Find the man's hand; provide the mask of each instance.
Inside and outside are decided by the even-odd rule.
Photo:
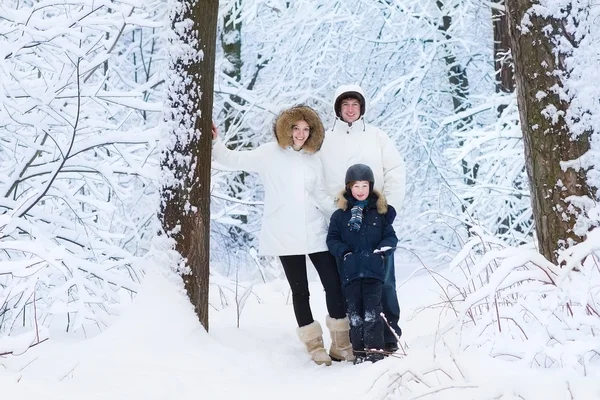
[[[348,256],[352,254],[353,253],[349,251],[347,252],[343,255],[343,261],[345,261]]]

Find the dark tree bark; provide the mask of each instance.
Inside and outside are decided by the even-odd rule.
[[[517,96],[525,148],[526,165],[531,191],[532,205],[540,253],[554,263],[558,262],[557,251],[573,243],[580,243],[583,239],[574,233],[574,227],[579,210],[565,201],[568,196],[593,196],[592,189],[586,184],[586,170],[562,169],[560,162],[579,158],[590,149],[589,134],[583,134],[574,138],[564,117],[569,105],[551,88],[563,88],[561,76],[568,76],[569,71],[564,63],[565,55],[556,47],[554,39],[559,35],[578,45],[566,30],[566,21],[552,18],[544,18],[532,13],[527,17],[530,22],[526,31],[520,30],[524,14],[533,6],[532,0],[506,0],[511,47],[515,69]],[[552,115],[546,115],[549,109]]]
[[[494,55],[496,75],[496,92],[513,93],[515,89],[513,69],[510,62],[510,58],[507,55],[510,49],[510,42],[506,12],[501,11],[498,7],[492,7],[493,37],[494,35]],[[499,6],[504,6],[504,0],[496,0],[495,4]],[[503,111],[500,108],[499,112]]]
[[[469,94],[469,82],[466,69],[459,63],[451,49],[446,48],[446,54],[444,59],[448,69],[448,75],[454,110],[457,114],[470,108],[470,104],[468,100]],[[452,18],[446,10],[446,6],[444,2],[437,0],[436,5],[443,14],[442,20],[442,24],[438,26],[439,30],[443,32],[445,39],[449,40],[452,39],[450,31],[452,23]],[[465,183],[470,186],[475,185],[479,167],[477,163],[470,165],[468,161],[464,159],[461,162]],[[457,123],[456,128],[458,131],[462,131],[472,124],[472,116],[465,116]],[[464,199],[471,203],[474,201],[471,197]],[[463,212],[467,212],[467,207],[463,205]],[[462,146],[463,142],[458,143]]]
[[[241,7],[241,0],[237,0],[223,17],[223,28],[220,39],[222,48],[224,53],[224,57],[227,62],[222,70],[222,72],[236,82],[240,82],[242,78],[242,70],[243,62],[241,53],[242,49],[242,22],[238,20]],[[228,100],[225,101],[223,109],[225,116],[223,123],[226,132],[233,128],[237,128],[244,115],[240,109],[245,103],[243,99],[235,95],[228,95]],[[241,171],[234,176],[229,185],[229,195],[235,198],[239,196],[244,190],[248,173]],[[234,225],[229,228],[229,233],[235,243],[239,244],[246,243],[250,240],[247,232],[239,227]],[[228,147],[232,149],[242,148],[243,138],[242,131],[238,129],[238,133],[232,136],[229,142]],[[246,214],[232,216],[239,220],[243,225],[249,221]]]
[[[497,93],[514,93],[515,89],[515,81],[512,62],[512,58],[510,54],[510,39],[509,35],[507,15],[504,9],[504,0],[495,0],[491,8],[492,12],[493,31],[494,47],[493,51],[496,73],[495,77]],[[520,221],[522,213],[529,211],[525,209],[521,210],[517,209],[505,217],[498,220],[499,224],[497,229],[497,233],[502,235],[513,229],[525,234],[524,226],[521,224],[515,224],[515,221]],[[521,192],[524,182],[518,180],[512,184]],[[497,109],[497,115],[500,117],[507,105],[499,105]],[[520,200],[520,195],[516,195]]]
[[[237,20],[241,7],[241,0],[233,5],[223,17],[223,30],[220,37],[225,59],[227,63],[222,71],[233,80],[237,82],[241,82],[242,68],[243,64],[241,55],[242,45],[242,38],[241,34],[242,22]],[[230,100],[225,102],[224,109],[226,116],[224,123],[225,130],[229,131],[231,127],[235,126],[240,120],[235,105],[243,105],[243,101],[240,97],[233,95],[229,95]],[[233,138],[235,142],[241,138]]]
[[[191,46],[185,54],[174,53],[177,58],[171,60],[172,69],[169,73],[171,118],[173,130],[170,148],[163,153],[162,167],[168,178],[163,191],[163,201],[161,207],[163,230],[176,241],[176,249],[184,259],[187,267],[182,270],[186,290],[202,325],[208,330],[209,253],[210,219],[211,134],[217,22],[218,14],[218,0],[182,0],[183,7],[174,16],[172,22],[178,40]],[[182,30],[184,19],[193,21],[188,30]]]

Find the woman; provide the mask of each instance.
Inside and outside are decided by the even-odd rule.
[[[316,364],[331,365],[332,361],[353,360],[352,348],[349,342],[349,322],[346,316],[340,281],[335,261],[329,252],[326,244],[327,228],[326,215],[330,215],[329,207],[334,205],[325,193],[322,181],[322,168],[319,158],[314,155],[321,147],[324,137],[324,127],[317,113],[308,106],[295,106],[280,113],[274,124],[275,142],[266,143],[256,149],[248,151],[231,151],[217,138],[218,132],[213,124],[213,156],[216,162],[230,168],[258,173],[263,181],[265,193],[265,204],[259,241],[260,255],[279,256],[292,292],[294,313],[298,324],[297,333]],[[324,347],[321,326],[313,317],[309,301],[309,291],[306,264],[306,254],[315,266],[325,290],[328,313],[326,324],[331,334],[332,344],[328,355]]]
[[[393,210],[390,210],[383,195],[374,190],[374,174],[369,166],[362,164],[355,164],[348,168],[345,178],[345,187],[338,197],[338,209],[331,217],[327,241],[330,252],[341,260],[340,271],[351,328],[350,335],[356,363],[367,361],[375,362],[383,358],[384,340],[384,322],[381,317],[382,309],[382,291],[385,278],[384,261],[387,252],[396,247],[398,240],[391,223]],[[369,350],[381,350],[376,353]]]

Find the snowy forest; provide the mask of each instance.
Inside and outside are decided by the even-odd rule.
[[[294,373],[300,375],[288,398],[321,397],[331,381],[346,398],[393,399],[600,399],[600,172],[600,4],[592,0],[68,0],[0,0],[0,388],[13,399],[196,398],[199,390],[209,398],[281,398]],[[295,339],[289,290],[279,259],[257,253],[265,189],[257,175],[228,169],[211,161],[211,127],[213,120],[228,148],[245,151],[274,140],[273,119],[284,109],[303,103],[317,111],[327,129],[334,123],[334,91],[343,84],[360,84],[367,100],[365,119],[387,133],[406,162],[406,196],[398,211],[396,274],[403,331],[400,351],[377,364],[324,369],[310,364]],[[227,374],[248,374],[237,391],[228,386]],[[324,302],[316,277],[310,301]],[[271,339],[251,343],[250,338],[266,335]],[[222,364],[221,353],[234,361]]]

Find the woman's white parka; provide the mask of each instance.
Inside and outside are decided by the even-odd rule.
[[[283,112],[277,117],[274,128],[277,141],[264,144],[256,149],[247,151],[234,151],[227,149],[223,142],[217,139],[213,144],[213,157],[216,162],[228,168],[258,173],[262,180],[265,192],[264,209],[259,240],[260,254],[274,256],[307,254],[326,251],[327,218],[333,211],[333,199],[326,194],[322,178],[323,174],[321,160],[313,154],[320,149],[324,136],[324,129],[319,117],[311,108],[304,106],[297,106]],[[299,120],[305,120],[310,125],[310,135],[300,152],[292,148],[292,125]]]

